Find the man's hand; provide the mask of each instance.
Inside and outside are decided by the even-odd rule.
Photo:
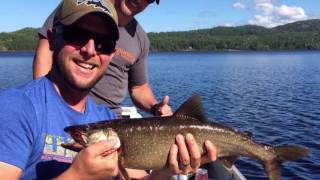
[[[117,176],[118,172],[118,153],[115,147],[116,143],[117,145],[117,140],[110,140],[108,141],[101,141],[91,145],[89,147],[82,149],[74,159],[72,164],[69,169],[62,174],[56,179],[67,179],[71,177],[75,179],[100,179]]]
[[[208,163],[216,160],[217,156],[217,152],[215,146],[208,140],[204,142],[204,146],[206,151],[207,152],[203,155],[200,154],[200,150],[192,134],[188,133],[185,138],[182,134],[176,135],[176,144],[171,145],[168,158],[167,167],[163,169],[153,171],[149,178],[150,179],[171,179],[172,175],[183,173],[181,174],[186,174],[192,172],[196,172],[200,165]]]
[[[169,167],[174,173],[175,174],[180,174],[178,173],[186,174],[192,172],[196,172],[200,165],[211,162],[216,160],[216,149],[210,141],[205,141],[204,145],[207,153],[205,155],[201,156],[199,147],[198,146],[192,134],[188,133],[185,137],[180,134],[176,136],[176,145],[171,146],[168,163]],[[178,157],[179,159],[176,158]]]
[[[169,96],[164,96],[160,103],[155,104],[152,111],[153,111],[154,115],[159,116],[169,116],[173,114],[173,113],[170,106],[169,105]]]

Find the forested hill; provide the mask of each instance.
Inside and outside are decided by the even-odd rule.
[[[249,25],[234,27],[217,27],[209,29],[203,29],[188,31],[171,32],[151,33],[148,34],[151,42],[151,51],[169,51],[214,50],[265,50],[288,49],[292,50],[297,49],[320,49],[320,19],[315,19],[313,20],[300,21],[272,28],[266,28],[258,26]],[[38,38],[37,33],[40,29],[32,28],[25,28],[14,32],[6,33],[0,33],[0,50],[34,50]]]
[[[273,28],[266,28],[258,26],[249,25],[234,27],[217,27],[209,29],[194,30],[192,31],[176,32],[148,33],[151,41],[151,50],[156,51],[158,50],[163,51],[188,50],[261,50],[284,49],[320,49],[320,19],[313,20],[301,21],[280,26]]]
[[[8,33],[0,33],[0,51],[13,50],[34,50],[38,39],[37,31],[38,33],[39,29],[33,28],[25,28],[20,30]]]

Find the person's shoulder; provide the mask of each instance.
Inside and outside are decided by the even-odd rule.
[[[38,99],[42,97],[38,95],[40,94],[38,93],[43,93],[46,80],[45,78],[40,78],[36,80],[32,80],[23,85],[18,86],[3,90],[0,91],[0,100],[1,104],[5,104],[7,103],[13,105],[19,105],[23,107],[25,105],[31,103],[31,98]]]
[[[134,19],[134,21],[138,22],[137,23],[136,28],[136,36],[139,40],[144,50],[148,50],[150,45],[150,41],[148,36],[144,29],[143,28],[139,23],[138,21]]]
[[[147,39],[148,39],[148,36],[146,32],[139,22],[135,19],[132,20],[136,21],[137,25],[136,26],[136,32],[138,36],[143,37]]]
[[[141,25],[137,20],[135,20],[137,23],[137,30],[139,33],[147,35],[146,31],[144,29]]]

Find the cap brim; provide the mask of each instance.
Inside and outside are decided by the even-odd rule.
[[[59,22],[62,23],[62,24],[68,26],[73,24],[77,21],[79,20],[84,16],[91,13],[99,13],[103,15],[107,20],[107,26],[110,26],[111,24],[112,38],[113,36],[115,41],[119,39],[119,36],[118,27],[116,23],[114,21],[109,15],[102,13],[100,12],[102,11],[94,11],[90,10],[92,11],[83,11],[76,13],[73,14],[67,18],[64,19]]]

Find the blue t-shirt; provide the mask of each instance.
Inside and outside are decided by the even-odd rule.
[[[87,99],[85,112],[81,113],[71,108],[55,90],[50,79],[47,76],[30,82],[25,85],[16,88],[5,90],[0,92],[0,161],[14,165],[22,169],[23,173],[20,179],[49,179],[55,177],[68,168],[76,153],[62,147],[60,144],[71,141],[71,137],[63,130],[66,126],[91,122],[108,119],[115,119],[116,115],[106,107],[99,105],[89,98]]]

